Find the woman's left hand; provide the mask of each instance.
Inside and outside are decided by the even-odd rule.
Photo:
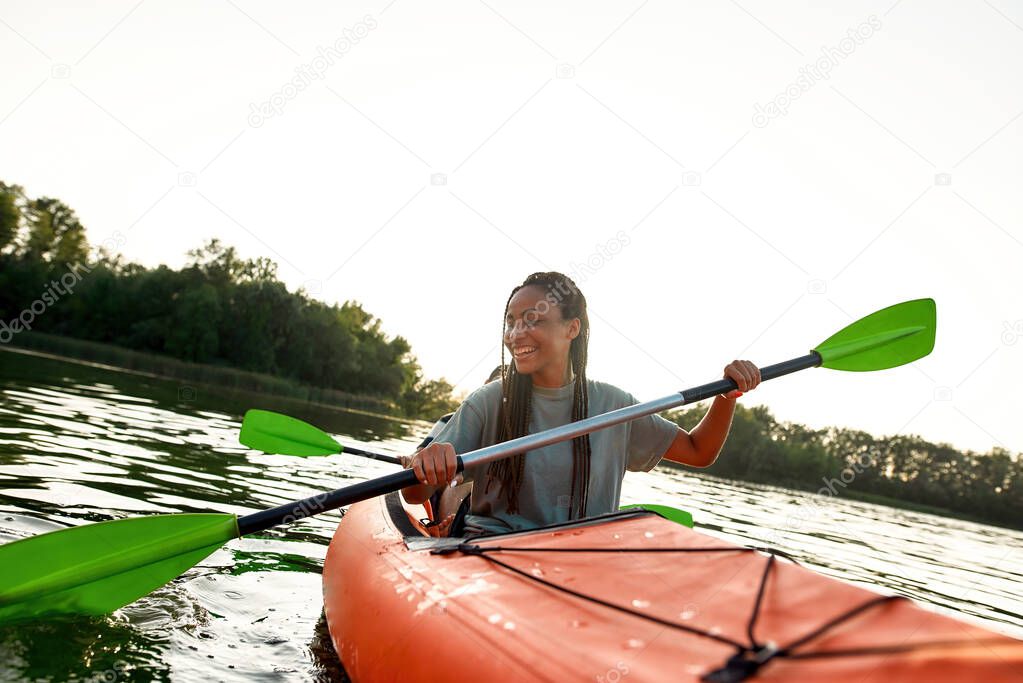
[[[735,360],[724,368],[724,377],[734,380],[738,386],[737,390],[730,391],[721,395],[728,400],[734,400],[746,392],[753,390],[761,381],[761,376],[759,368],[752,362],[745,360]]]

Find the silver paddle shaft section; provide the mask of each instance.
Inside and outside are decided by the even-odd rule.
[[[732,379],[723,379],[657,399],[616,410],[534,434],[475,450],[459,457],[460,470],[465,467],[476,466],[564,441],[595,431],[702,400],[737,389],[737,385]],[[764,381],[821,364],[821,356],[814,351],[805,356],[762,368],[760,377]]]
[[[676,393],[665,397],[619,409],[535,434],[529,435],[476,450],[459,457],[464,467],[475,466],[568,440],[592,432],[683,405],[685,401],[682,393]]]

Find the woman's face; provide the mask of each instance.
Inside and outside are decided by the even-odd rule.
[[[576,318],[564,321],[557,297],[553,294],[548,295],[544,288],[537,286],[527,286],[518,290],[509,301],[505,322],[504,342],[512,356],[518,373],[532,375],[534,384],[542,386],[556,387],[564,385],[569,378],[569,355],[571,342],[580,332],[580,320]]]

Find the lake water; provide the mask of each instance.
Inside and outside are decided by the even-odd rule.
[[[0,543],[81,523],[160,513],[213,511],[246,514],[394,471],[392,466],[353,456],[303,459],[254,453],[238,445],[237,435],[243,411],[256,407],[292,414],[337,435],[341,441],[389,453],[410,452],[430,426],[263,397],[238,395],[0,349]],[[320,573],[326,548],[341,515],[334,511],[256,537],[233,541],[172,583],[107,617],[50,619],[0,627],[0,680],[282,680],[326,680],[341,675],[321,621]],[[823,573],[875,589],[909,595],[931,609],[946,611],[1005,634],[1023,638],[1023,533],[941,517],[822,496],[811,497],[783,489],[722,481],[669,469],[627,476],[622,502],[664,503],[692,511],[698,528],[737,543],[774,546]]]

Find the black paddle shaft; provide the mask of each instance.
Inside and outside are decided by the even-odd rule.
[[[385,462],[392,464],[398,465],[402,464],[399,458],[389,455],[376,453],[344,445],[341,452],[360,456]]]
[[[412,469],[406,469],[395,473],[356,484],[239,518],[238,522],[239,532],[242,536],[402,489],[420,483]],[[733,379],[724,379],[689,389],[675,395],[679,399],[670,401],[672,407],[696,402],[739,388]],[[764,381],[820,365],[823,359],[816,351],[807,355],[762,368],[760,377]],[[531,435],[473,452],[472,456],[477,457],[484,451],[513,446],[515,442],[525,442],[539,435]],[[637,419],[644,414],[619,417],[618,421]],[[492,454],[491,459],[509,456],[526,448],[500,455]],[[457,471],[462,471],[464,467],[462,456],[457,457]],[[615,423],[589,427],[589,431],[611,426]],[[592,417],[587,420],[598,420],[605,416]],[[612,413],[621,413],[631,410],[627,408]],[[652,405],[658,401],[647,402]]]
[[[816,351],[812,351],[807,355],[765,367],[760,369],[762,382],[801,370],[819,366],[822,362],[822,357]],[[726,378],[717,381],[685,390],[681,392],[685,400],[685,404],[697,402],[730,391],[738,389],[737,383],[733,379]]]
[[[239,518],[238,525],[240,536],[262,531],[276,526],[358,502],[420,483],[412,469],[406,469],[386,476],[351,485],[328,493],[324,493],[301,500]],[[458,470],[463,469],[460,457]]]

